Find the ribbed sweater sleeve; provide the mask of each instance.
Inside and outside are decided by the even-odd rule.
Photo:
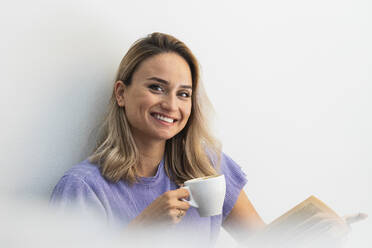
[[[247,182],[246,174],[242,170],[240,166],[228,156],[226,154],[222,154],[221,159],[221,173],[225,175],[226,185],[226,193],[225,200],[223,208],[223,222],[231,211],[234,206],[241,191]]]

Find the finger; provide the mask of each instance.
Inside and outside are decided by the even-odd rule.
[[[183,188],[178,188],[180,189],[175,190],[176,196],[179,199],[185,199],[189,197],[189,191],[187,189]]]
[[[367,214],[363,213],[359,213],[355,214],[347,215],[343,216],[343,218],[348,225],[349,223],[349,225],[360,221],[365,219],[369,216]]]
[[[179,218],[181,218],[185,216],[186,213],[187,212],[181,209],[179,209],[179,214],[176,216]]]
[[[186,211],[190,208],[190,204],[187,202],[181,201],[179,201],[177,202],[175,207],[182,210]]]
[[[180,209],[172,209],[172,215],[171,213],[172,221],[172,222],[176,224],[176,223],[180,222],[184,215],[185,215],[185,211]]]

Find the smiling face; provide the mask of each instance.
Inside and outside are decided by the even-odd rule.
[[[126,117],[131,127],[132,133],[135,139],[140,139],[144,141],[149,141],[149,139],[163,140],[164,141],[171,138],[180,132],[185,126],[190,116],[192,104],[192,77],[190,69],[187,63],[182,57],[175,53],[162,53],[144,60],[135,71],[132,76],[131,84],[127,86],[121,81],[116,82],[115,87],[116,98],[119,105],[125,108]]]

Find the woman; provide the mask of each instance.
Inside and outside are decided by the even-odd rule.
[[[245,194],[243,188],[246,182],[246,177],[237,164],[220,151],[218,144],[209,132],[206,117],[207,96],[203,92],[199,76],[199,69],[197,60],[185,44],[170,35],[159,33],[153,33],[133,44],[121,62],[114,85],[108,114],[102,126],[102,134],[92,155],[86,160],[70,169],[58,183],[52,194],[51,203],[63,208],[73,205],[83,209],[92,209],[111,223],[116,223],[127,230],[141,229],[145,227],[162,225],[175,230],[194,230],[206,242],[213,243],[217,238],[221,225],[238,240],[242,240],[250,233],[262,228],[264,224]],[[184,181],[194,178],[224,173],[226,180],[226,194],[222,215],[201,218],[195,209],[181,199],[188,198],[188,191],[179,187]]]

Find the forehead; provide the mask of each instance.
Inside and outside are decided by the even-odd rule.
[[[175,53],[162,53],[157,55],[152,56],[141,62],[139,66],[136,70],[133,75],[133,79],[145,79],[153,77],[158,77],[163,79],[171,83],[180,83],[188,85],[192,85],[192,80],[191,71],[189,66],[185,59],[179,55]]]

